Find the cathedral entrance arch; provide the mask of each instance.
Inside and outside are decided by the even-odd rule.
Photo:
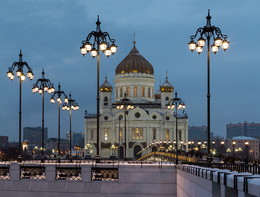
[[[141,151],[141,147],[138,145],[137,144],[134,148],[134,156],[137,160],[138,159],[141,157],[141,154],[137,154]]]
[[[157,147],[152,147],[152,152],[157,152]]]
[[[124,157],[124,150],[123,146],[120,146],[118,150],[118,155],[119,159],[123,159]]]

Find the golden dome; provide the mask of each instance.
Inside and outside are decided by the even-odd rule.
[[[103,92],[112,92],[113,89],[109,82],[107,81],[107,77],[106,77],[104,82],[100,87],[100,91]]]
[[[136,48],[135,46],[135,42],[134,41],[134,46],[132,50],[130,52],[118,65],[116,69],[116,74],[133,73],[140,73],[153,74],[154,72],[153,67],[139,52]]]

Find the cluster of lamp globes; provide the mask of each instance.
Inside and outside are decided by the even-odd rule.
[[[127,104],[126,109],[134,109],[134,106],[132,105],[128,105]],[[117,105],[117,109],[123,109],[125,105],[119,105],[118,107]]]
[[[181,104],[178,104],[177,108],[179,109],[177,110],[184,109],[186,108],[186,105],[183,103],[179,103]],[[168,105],[167,108],[170,109],[174,109],[175,107],[175,105]]]
[[[62,100],[59,96],[56,100],[60,105],[62,102]],[[50,100],[50,102],[54,104],[55,102],[55,99],[52,97]],[[65,97],[64,100],[65,103],[68,103],[69,101],[67,97]]]
[[[226,51],[229,47],[229,41],[225,40],[227,39],[222,40],[220,37],[216,37],[214,40],[214,44],[212,46],[211,44],[211,49],[214,54],[216,54],[221,46],[224,51]],[[203,37],[201,37],[197,40],[197,44],[192,38],[191,40],[188,44],[191,51],[192,53],[195,49],[198,54],[200,54],[203,50],[204,45],[205,47],[206,41]]]
[[[62,110],[69,110],[67,111],[71,110],[75,110],[75,111],[79,109],[79,107],[77,103],[73,100],[72,100],[74,102],[69,102],[72,101],[67,98],[67,95],[64,99],[64,103],[62,107]],[[60,105],[62,102],[62,100],[59,96],[56,100]],[[50,100],[50,102],[54,104],[55,102],[55,101],[54,97],[53,96]]]
[[[36,86],[38,85],[33,85],[32,92],[34,93],[39,92],[37,93],[42,94],[44,92],[48,92],[49,94],[54,92],[55,90],[55,89],[52,84],[51,88],[50,86],[49,88],[47,84],[41,87]]]
[[[27,78],[26,77],[23,72],[22,69],[18,69],[16,72],[17,77],[19,77],[21,81],[23,81]],[[12,71],[10,69],[7,73],[7,77],[11,80],[15,79],[14,78],[14,75]],[[27,76],[31,81],[34,77],[33,72],[30,70],[27,72]]]
[[[71,110],[74,110],[75,111],[79,109],[79,107],[77,103],[72,104],[70,105],[66,103],[62,106],[62,110],[69,110],[67,111]]]
[[[108,58],[111,54],[113,55],[115,54],[117,50],[117,47],[113,42],[110,46],[107,42],[103,41],[102,41],[99,46],[99,48]],[[98,52],[98,51],[93,45],[93,48],[91,43],[87,41],[88,42],[84,42],[82,46],[80,48],[81,53],[83,56],[87,54],[89,51],[90,53],[93,58],[97,56]]]

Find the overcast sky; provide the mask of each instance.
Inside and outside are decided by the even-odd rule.
[[[108,1],[68,0],[0,0],[0,84],[1,90],[0,135],[9,135],[11,140],[18,140],[19,83],[17,78],[11,82],[5,74],[14,61],[18,61],[19,50],[22,49],[24,59],[32,68],[36,78],[32,81],[27,79],[23,84],[22,95],[23,127],[30,126],[41,126],[41,95],[31,93],[32,84],[41,76],[41,69],[45,69],[46,76],[56,85],[60,82],[63,90],[67,93],[71,92],[73,97],[79,103],[80,109],[72,113],[72,130],[79,132],[84,130],[84,113],[86,109],[90,113],[96,113],[96,60],[88,56],[82,57],[79,50],[82,41],[91,31],[95,30],[96,15],[100,15],[101,29],[110,33],[111,37],[116,39],[119,51],[109,59],[101,55],[101,84],[107,74],[108,80],[112,85],[115,74],[115,68],[133,47],[133,36],[135,31],[136,45],[141,54],[153,65],[155,71],[156,85],[155,91],[157,91],[160,84],[164,82],[167,69],[170,81],[178,92],[179,96],[186,102],[190,126],[207,125],[206,118],[206,103],[207,85],[206,54],[191,53],[188,49],[189,37],[194,34],[197,28],[205,26],[208,9],[211,9],[212,25],[219,27],[223,34],[228,35],[231,45],[227,53],[220,50],[217,55],[212,55],[211,62],[211,122],[213,134],[225,136],[227,123],[250,122],[260,122],[259,102],[260,98],[260,57],[259,52],[260,36],[260,0],[243,1],[245,0],[228,1],[188,0],[190,1],[172,0],[134,0],[130,1],[114,0]],[[46,95],[45,114],[45,125],[49,130],[49,137],[57,137],[57,105],[49,102],[50,95]],[[69,112],[61,112],[62,136],[69,130]]]

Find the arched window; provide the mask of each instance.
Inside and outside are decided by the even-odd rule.
[[[148,97],[151,97],[151,89],[152,88],[148,87]]]
[[[169,101],[169,97],[166,97],[165,100],[168,101]]]
[[[104,97],[104,106],[107,106],[108,104],[108,97]]]
[[[126,90],[126,96],[129,97],[130,95],[130,87],[127,87]]]
[[[166,128],[165,139],[168,140],[170,139],[170,132],[168,128]]]
[[[142,90],[142,97],[145,97],[145,87],[143,85]]]
[[[182,138],[182,130],[179,130],[179,140],[182,140],[183,136]]]
[[[136,98],[138,94],[138,90],[137,87],[134,87],[134,95]]]
[[[153,140],[156,140],[156,128],[153,128],[153,134],[152,132]]]
[[[123,97],[123,87],[120,87],[120,97]]]

